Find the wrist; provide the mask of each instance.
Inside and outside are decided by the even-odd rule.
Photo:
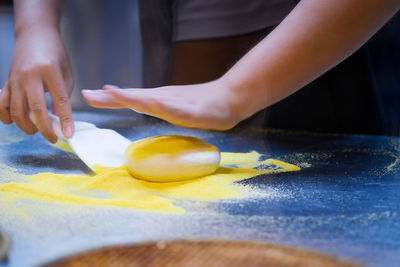
[[[245,75],[235,75],[235,73],[229,73],[229,72],[220,78],[220,81],[228,91],[229,101],[233,112],[238,121],[241,121],[251,116],[257,112],[268,106],[268,99],[267,94],[268,90],[265,86],[261,86],[254,80],[244,76]]]
[[[62,0],[49,0],[51,1],[43,0],[38,1],[24,0],[14,0],[14,19],[15,23],[14,28],[14,35],[16,38],[22,35],[26,35],[30,31],[38,32],[47,31],[53,31],[58,32],[59,26],[59,20],[61,12],[62,6]]]
[[[26,24],[18,26],[15,26],[14,33],[14,37],[16,41],[21,38],[25,37],[26,36],[33,36],[33,35],[45,37],[46,36],[53,35],[59,35],[59,31],[58,26],[44,25],[42,25],[38,23],[34,23],[32,24]]]

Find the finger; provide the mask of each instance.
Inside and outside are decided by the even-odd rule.
[[[10,114],[10,96],[8,83],[7,81],[3,89],[3,90],[0,91],[0,120],[5,124],[11,124],[12,122]]]
[[[115,89],[111,88],[107,90],[112,94],[112,95],[116,101],[138,112],[142,113],[162,119],[174,124],[187,127],[194,123],[187,123],[186,120],[190,119],[187,115],[182,113],[181,109],[174,108],[173,105],[170,105],[171,99],[167,96],[164,95],[162,91],[166,89],[145,89],[147,90],[139,89]]]
[[[152,92],[155,89],[121,89],[109,88],[106,92],[110,93],[116,102],[125,106],[126,107],[141,113],[144,113],[150,115],[159,117],[165,108],[164,102],[163,102],[162,98]]]
[[[73,120],[72,111],[66,86],[62,77],[61,73],[57,70],[52,70],[50,74],[46,78],[47,85],[55,108],[57,112],[57,116],[59,117],[63,134],[67,138],[72,137],[74,130],[74,125]]]
[[[13,86],[11,95],[10,108],[10,115],[13,122],[23,131],[28,134],[33,134],[37,132],[37,129],[33,122],[30,120],[28,112],[28,106],[27,99],[25,93],[20,86]]]
[[[57,137],[52,128],[47,109],[45,96],[43,86],[41,83],[37,82],[38,83],[27,83],[34,85],[30,88],[27,88],[26,93],[27,91],[27,96],[29,107],[34,119],[34,123],[41,133],[49,142],[54,143],[57,141]]]
[[[105,108],[116,109],[125,108],[125,106],[119,103],[115,100],[111,94],[104,90],[82,90],[82,94],[84,98],[88,104],[94,107],[101,108]]]

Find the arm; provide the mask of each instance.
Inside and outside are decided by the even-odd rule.
[[[376,31],[396,13],[400,6],[400,0],[337,0],[333,1],[323,0],[302,0],[283,22],[269,35],[237,63],[223,78],[233,90],[234,102],[238,105],[237,109],[241,110],[240,119],[246,118],[258,111],[275,103],[293,93],[333,67],[349,56],[365,43]]]
[[[86,99],[92,106],[111,108],[124,108],[128,107],[136,111],[159,117],[173,123],[189,127],[216,129],[228,129],[260,110],[288,96],[337,64],[351,54],[370,38],[400,7],[400,0],[302,0],[281,24],[237,63],[221,78],[212,82],[198,85],[180,86],[172,86],[147,90],[134,89],[124,90],[108,87],[103,90],[91,92],[83,92]]]
[[[49,91],[56,111],[62,123],[63,132],[66,137],[72,136],[73,130],[73,121],[69,98],[73,85],[72,77],[69,62],[59,34],[59,20],[62,4],[62,0],[14,0],[15,14],[15,46],[13,59],[10,68],[6,83],[0,95],[0,119],[7,124],[14,122],[20,129],[29,134],[33,134],[38,130],[51,142],[55,142],[57,138],[51,126],[47,113],[45,98],[45,92]],[[29,117],[30,111],[35,119],[34,124]]]
[[[63,0],[33,0],[35,1],[27,0],[14,0],[15,30],[15,37],[18,37],[26,31],[47,29],[49,30],[58,32],[59,22]]]

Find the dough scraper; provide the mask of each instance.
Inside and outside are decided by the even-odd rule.
[[[67,139],[64,136],[61,129],[61,125],[58,117],[49,113],[49,117],[54,131],[58,138],[67,143],[71,147],[73,151],[91,170],[95,171],[93,166],[98,165],[106,167],[119,167],[124,164],[124,154],[126,149],[132,142],[115,131],[110,129],[97,128],[94,124],[81,121],[75,121],[75,130],[74,134],[71,138]]]

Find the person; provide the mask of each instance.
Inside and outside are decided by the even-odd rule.
[[[100,90],[82,90],[85,100],[94,107],[115,109],[115,108],[129,108],[141,113],[155,116],[180,126],[200,128],[202,129],[227,130],[238,124],[241,121],[291,95],[348,57],[372,37],[400,8],[400,0],[337,0],[338,1],[300,0],[285,19],[221,76],[192,78],[189,81],[180,77],[176,83],[172,74],[169,84],[179,84],[179,79],[186,85],[168,85],[144,90],[138,88],[119,89],[117,86],[106,85]],[[0,119],[7,124],[14,122],[28,135],[38,131],[51,142],[56,142],[56,137],[50,125],[45,104],[44,92],[49,90],[55,111],[60,118],[64,135],[71,138],[74,130],[71,107],[68,99],[73,86],[72,77],[68,60],[58,32],[58,18],[61,11],[61,1],[15,1],[15,50],[7,81],[0,95]],[[172,63],[180,54],[196,57],[192,52],[194,48],[201,49],[202,41],[191,44],[176,42],[172,49]],[[32,112],[35,118],[35,123],[32,122],[27,113]],[[172,66],[177,73],[182,65]],[[190,52],[183,53],[187,47]],[[192,67],[196,62],[191,62]]]

